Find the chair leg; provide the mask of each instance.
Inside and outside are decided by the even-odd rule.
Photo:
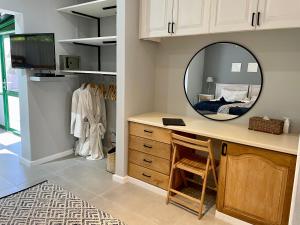
[[[177,150],[175,145],[174,147],[174,151],[172,159],[171,169],[169,181],[167,196],[166,204],[170,203],[169,202],[170,190],[172,187],[174,172],[174,167],[176,156]]]
[[[203,180],[202,189],[201,197],[200,201],[199,214],[199,219],[201,219],[203,215],[202,213],[203,209],[205,195],[207,182],[207,174],[206,174]]]
[[[214,179],[214,180],[216,187],[217,189],[218,187],[218,181],[216,173],[216,171],[214,168],[212,171]]]

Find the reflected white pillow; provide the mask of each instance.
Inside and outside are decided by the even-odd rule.
[[[247,98],[248,91],[244,90],[235,90],[225,89],[225,88],[221,90],[221,96],[228,102],[242,101]]]
[[[258,96],[252,96],[251,99],[251,101],[255,102],[257,100]]]

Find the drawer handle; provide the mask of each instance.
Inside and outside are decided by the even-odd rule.
[[[147,175],[144,173],[142,174],[144,177],[151,178],[151,176]]]
[[[152,146],[144,144],[144,147],[147,148],[152,149]]]
[[[152,133],[154,132],[150,130],[146,130],[145,128],[144,132],[147,133],[153,134]]]
[[[143,159],[144,162],[148,163],[152,163],[152,160]]]

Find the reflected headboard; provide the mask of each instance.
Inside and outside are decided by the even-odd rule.
[[[261,90],[261,85],[250,85],[249,90],[248,98],[249,97],[250,98],[254,96],[258,96]]]
[[[247,93],[249,89],[249,85],[247,84],[228,84],[216,83],[215,99],[216,98],[220,98],[221,96],[221,90],[225,88],[226,89],[240,91],[247,91]]]

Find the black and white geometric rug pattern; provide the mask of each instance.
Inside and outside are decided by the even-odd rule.
[[[87,202],[80,199],[70,192],[65,190],[59,186],[46,181],[19,192],[6,197],[0,198],[0,225],[125,225],[124,223],[108,214],[92,206]]]

